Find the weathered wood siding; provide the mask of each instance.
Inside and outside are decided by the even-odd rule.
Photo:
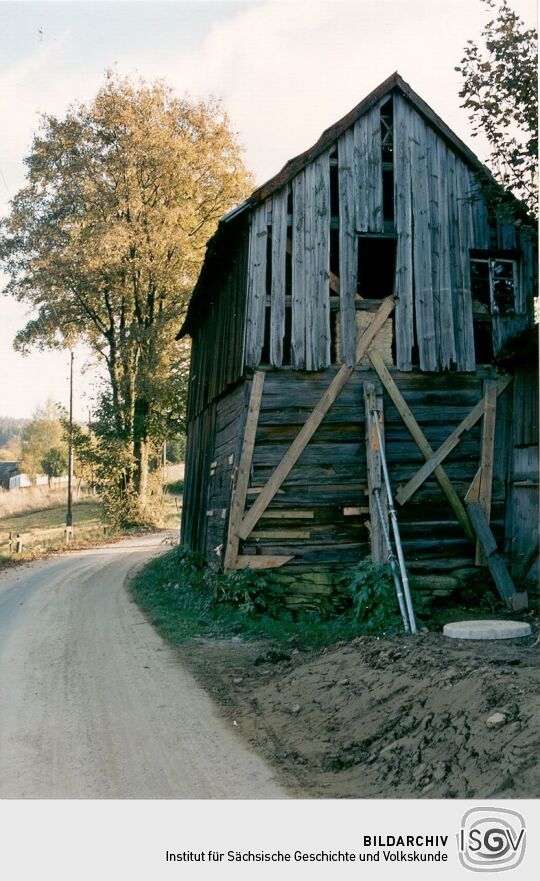
[[[529,571],[523,571],[523,565],[529,553],[533,551],[538,542],[539,502],[539,424],[538,373],[536,365],[528,367],[517,367],[515,374],[513,392],[513,413],[509,469],[511,480],[506,520],[507,549],[511,556],[513,573],[525,577]],[[536,558],[528,568],[534,563],[538,575],[538,563]]]
[[[352,365],[357,332],[353,313],[358,309],[358,236],[396,235],[395,291],[397,298],[395,325],[396,367],[405,372],[418,365],[424,372],[473,372],[476,365],[469,251],[496,247],[515,250],[521,257],[515,316],[493,318],[493,337],[495,353],[529,321],[536,282],[535,233],[524,227],[519,230],[504,216],[491,222],[473,170],[456,150],[397,90],[393,95],[394,139],[393,147],[394,221],[384,217],[381,109],[387,99],[381,100],[337,138],[337,206],[332,217],[329,168],[336,151],[326,150],[295,175],[289,183],[252,210],[247,309],[246,364],[251,367],[260,365],[265,337],[265,321],[270,321],[269,365],[282,367],[287,308],[291,308],[291,348],[293,368],[314,371],[327,367],[331,360],[330,282],[339,307],[340,358]],[[330,278],[330,230],[338,228],[338,277]],[[286,293],[286,251],[292,254],[292,289],[290,299]],[[292,194],[292,213],[287,199],[289,186]],[[268,233],[272,235],[272,248],[267,248]]]
[[[373,371],[356,370],[248,539],[240,545],[242,554],[294,555],[286,569],[314,563],[338,565],[352,563],[370,554],[367,484],[363,382],[377,380]],[[308,374],[290,370],[267,372],[254,453],[248,501],[249,506],[256,498],[329,383],[335,368],[324,372]],[[431,477],[398,512],[406,557],[412,571],[445,570],[474,564],[475,548],[467,541],[435,479]],[[437,448],[483,396],[483,381],[480,375],[456,374],[435,376],[393,371],[396,382],[433,448]],[[424,461],[390,399],[384,394],[384,425],[390,474],[394,488],[409,480]],[[445,469],[462,499],[479,467],[481,430],[479,423],[463,439],[445,461]],[[494,483],[491,525],[502,545],[504,531],[505,478]]]
[[[220,561],[221,546],[226,540],[226,536],[234,470],[238,464],[246,406],[247,384],[241,383],[218,401],[210,404],[190,424],[186,453],[186,477],[184,491],[182,523],[182,543],[193,550],[204,554],[209,562]]]
[[[187,416],[189,423],[209,404],[240,379],[244,371],[244,344],[246,309],[247,235],[243,234],[237,239],[237,251],[229,272],[218,289],[209,295],[205,318],[198,326],[192,340]]]

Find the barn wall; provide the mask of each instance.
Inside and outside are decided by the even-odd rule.
[[[286,570],[314,564],[348,565],[370,554],[363,383],[378,381],[372,370],[356,370],[256,527],[241,547],[241,554],[295,555]],[[335,367],[322,373],[301,373],[291,370],[266,373],[248,500],[248,507],[277,465],[331,380]],[[474,564],[475,550],[467,541],[435,479],[430,479],[398,512],[407,562],[412,571],[448,570]],[[483,373],[432,376],[392,371],[397,384],[432,446],[436,449],[483,396]],[[406,482],[425,461],[390,400],[384,395],[384,418],[390,475],[394,488]],[[481,430],[479,424],[467,433],[445,462],[445,469],[462,499],[479,466]],[[506,474],[501,472],[494,484],[491,525],[498,541],[503,541]],[[504,461],[508,459],[507,413],[501,408],[498,453]],[[346,508],[363,509],[351,514]]]
[[[220,399],[208,405],[189,425],[186,455],[186,478],[184,492],[182,523],[182,543],[190,548],[203,554],[209,562],[217,562],[220,557],[220,548],[226,536],[234,470],[238,463],[247,403],[247,384],[241,383]]]
[[[511,556],[513,573],[518,577],[538,576],[538,534],[539,512],[539,448],[538,443],[539,429],[538,376],[536,365],[516,368],[513,391],[513,420],[511,444],[510,469],[511,481],[506,521],[507,549]],[[536,555],[530,556],[536,547]]]
[[[205,307],[205,317],[198,325],[192,339],[192,345],[187,415],[190,422],[198,416],[209,403],[215,400],[240,379],[244,370],[244,343],[246,316],[246,283],[248,238],[246,234],[240,234],[236,241],[237,252],[229,271],[218,289],[209,293]]]

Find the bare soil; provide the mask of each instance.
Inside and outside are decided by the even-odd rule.
[[[534,637],[519,641],[475,642],[450,640],[440,634],[428,633],[414,637],[362,638],[315,653],[297,651],[292,640],[289,649],[242,642],[238,637],[225,641],[200,640],[181,647],[181,654],[251,744],[273,764],[288,791],[308,797],[417,798],[537,797],[540,787],[540,701],[537,645]],[[491,718],[497,712],[503,716],[495,726]]]

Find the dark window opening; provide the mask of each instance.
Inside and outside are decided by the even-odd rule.
[[[477,364],[488,364],[492,363],[494,355],[493,348],[492,329],[491,318],[482,316],[475,316],[473,323],[474,342],[475,352],[475,359]]]
[[[472,299],[484,309],[502,317],[515,314],[515,302],[517,283],[517,263],[515,259],[499,256],[476,256],[480,252],[472,252],[476,255],[470,261]]]
[[[330,311],[330,358],[332,365],[338,362],[338,337],[340,317],[340,313],[338,309],[334,309]]]
[[[330,229],[330,271],[339,277],[339,230],[335,229]]]
[[[282,362],[284,366],[291,365],[292,361],[292,309],[290,305],[286,305],[285,312],[285,329],[283,345],[283,360]]]
[[[393,168],[383,168],[382,176],[383,190],[383,220],[394,223],[394,175]]]
[[[394,285],[396,254],[396,238],[382,237],[366,237],[360,236],[358,242],[358,292],[363,299],[382,299],[394,294]]]
[[[266,306],[265,311],[264,334],[264,339],[261,357],[261,365],[270,365],[270,338],[271,316],[271,310],[270,306]]]
[[[331,162],[329,170],[330,186],[330,206],[331,216],[337,218],[339,217],[339,182],[337,160],[335,162]]]

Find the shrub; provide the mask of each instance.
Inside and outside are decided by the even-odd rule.
[[[355,623],[360,631],[367,633],[387,634],[396,632],[402,629],[402,625],[396,593],[390,566],[375,566],[370,559],[366,559],[347,570],[338,580],[339,590],[345,608],[350,608]]]

